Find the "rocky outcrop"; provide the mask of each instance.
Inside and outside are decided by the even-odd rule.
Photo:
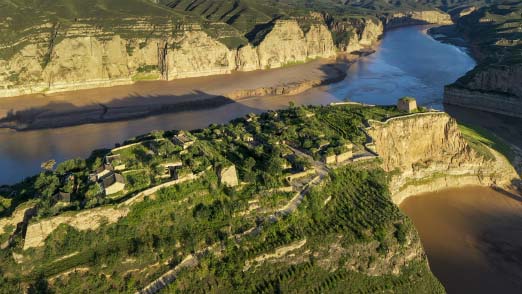
[[[444,93],[444,103],[446,104],[459,106],[474,109],[502,114],[522,118],[522,98],[506,93],[490,91],[469,89],[465,87],[460,87],[455,85],[445,86]]]
[[[444,103],[518,117],[522,117],[522,63],[520,57],[522,52],[519,21],[522,10],[522,4],[514,2],[503,5],[494,5],[471,10],[460,18],[455,27],[458,32],[468,40],[472,53],[479,61],[477,66],[453,84],[446,87],[444,95]]]
[[[510,184],[512,180],[519,177],[514,169],[504,157],[494,150],[490,150],[496,159],[492,160],[486,159],[469,146],[459,130],[456,121],[445,113],[437,112],[414,114],[390,119],[385,122],[370,121],[370,126],[367,131],[374,141],[376,151],[382,159],[382,168],[390,174],[390,189],[393,201],[398,204],[411,195],[470,184],[506,186]]]
[[[220,183],[221,184],[227,186],[234,187],[238,185],[239,183],[236,169],[235,165],[231,165],[231,166],[224,167],[220,167],[218,170],[218,176]]]
[[[328,26],[334,37],[334,41],[339,51],[349,53],[361,50],[362,49],[374,46],[383,34],[383,25],[380,20],[372,18],[358,18],[338,19],[326,14],[325,17]]]
[[[426,10],[424,11],[414,11],[394,13],[387,16],[383,19],[385,29],[389,29],[397,27],[412,25],[427,24],[452,24],[453,22],[450,15],[444,12],[437,10]]]
[[[128,214],[130,208],[124,207],[115,209],[115,208],[108,207],[106,208],[97,208],[73,214],[65,214],[57,216],[37,222],[29,224],[25,237],[23,250],[44,245],[45,240],[59,225],[66,224],[78,230],[96,230],[100,225],[108,223],[113,223],[117,221]]]
[[[453,84],[445,87],[444,96],[444,103],[454,105],[486,111],[494,112],[517,117],[522,117],[522,64],[513,64],[509,65],[501,65],[479,66],[462,78]]]
[[[296,20],[275,20],[272,28],[257,45],[249,44],[238,49],[228,47],[197,25],[167,28],[160,28],[165,31],[162,35],[157,33],[148,38],[137,38],[125,37],[81,24],[75,24],[63,29],[52,27],[57,31],[48,38],[36,39],[34,43],[26,45],[17,54],[0,60],[0,97],[11,96],[41,92],[52,92],[127,84],[139,80],[162,79],[168,80],[230,73],[235,70],[242,71],[281,67],[290,64],[304,62],[316,58],[326,58],[335,56],[336,50],[331,34],[324,21],[315,21],[305,31]]]

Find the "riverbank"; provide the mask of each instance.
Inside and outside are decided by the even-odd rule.
[[[308,63],[270,70],[262,70],[251,72],[239,72],[231,74],[206,77],[190,78],[166,82],[160,81],[142,82],[130,85],[58,93],[47,95],[40,94],[6,98],[0,99],[0,128],[9,128],[17,130],[46,129],[91,123],[107,122],[131,119],[166,113],[210,109],[251,97],[291,95],[295,95],[316,87],[342,81],[350,64],[360,56],[367,55],[369,51],[358,54],[340,55],[336,58],[315,60]]]
[[[522,223],[522,196],[506,192],[500,192],[484,187],[468,186],[460,188],[422,194],[407,199],[400,206],[401,210],[411,218],[420,235],[423,246],[427,254],[431,269],[445,287],[448,293],[518,293],[521,287],[522,270],[520,266],[520,256],[517,252],[522,245],[520,230]]]
[[[444,90],[444,104],[452,105],[496,113],[515,117],[522,118],[522,89],[520,82],[522,75],[522,63],[520,57],[520,48],[521,40],[517,28],[522,23],[519,16],[522,11],[522,5],[517,2],[504,5],[494,5],[483,7],[460,19],[454,27],[449,27],[437,30],[450,37],[445,37],[446,41],[453,42],[451,35],[459,34],[469,43],[470,52],[478,61],[478,65],[455,82],[446,86]]]

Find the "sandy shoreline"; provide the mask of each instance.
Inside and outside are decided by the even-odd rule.
[[[341,81],[345,78],[348,67],[360,56],[348,55],[330,59],[320,59],[304,64],[283,68],[250,72],[240,72],[224,75],[183,79],[172,81],[160,81],[140,82],[136,84],[49,94],[37,94],[14,97],[0,98],[0,128],[9,128],[17,130],[46,129],[91,123],[107,122],[145,117],[165,113],[210,109],[251,97],[291,95],[302,93],[312,88]]]

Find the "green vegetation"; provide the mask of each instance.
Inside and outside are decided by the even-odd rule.
[[[470,146],[476,150],[481,155],[488,159],[494,159],[493,155],[485,146],[496,150],[504,155],[508,160],[513,160],[514,156],[513,152],[510,146],[501,139],[490,132],[489,131],[477,126],[459,124],[459,128],[462,133],[464,137],[468,142]]]
[[[7,59],[32,42],[37,34],[39,40],[48,35],[49,47],[65,36],[64,31],[72,26],[86,24],[96,28],[101,32],[116,33],[124,38],[137,37],[146,38],[168,34],[177,34],[179,26],[196,24],[201,26],[203,30],[230,48],[237,48],[250,42],[255,44],[257,40],[262,39],[263,33],[273,20],[284,18],[297,18],[302,28],[306,31],[315,19],[308,16],[311,12],[325,12],[338,19],[357,18],[362,16],[374,18],[381,17],[395,11],[431,9],[439,8],[445,10],[458,9],[469,4],[482,5],[486,0],[466,0],[455,2],[423,0],[419,1],[409,0],[392,2],[381,0],[348,1],[343,3],[337,0],[268,0],[264,1],[250,0],[161,0],[157,1],[147,0],[61,0],[52,1],[42,0],[0,0],[0,58]],[[348,36],[343,34],[334,36],[336,41],[345,40]],[[127,45],[127,53],[132,54],[135,48]],[[137,22],[150,24],[150,26],[136,26]],[[41,63],[45,66],[49,61],[49,55]]]
[[[398,114],[395,107],[367,107],[356,105],[296,107],[241,118],[224,125],[215,125],[190,132],[160,131],[128,140],[125,145],[113,150],[98,150],[88,160],[76,159],[61,163],[54,169],[50,165],[38,175],[16,185],[2,188],[3,216],[7,215],[31,198],[37,206],[39,212],[32,222],[58,215],[75,215],[74,210],[90,211],[93,207],[120,209],[125,206],[130,212],[117,222],[103,222],[97,230],[78,230],[74,225],[62,224],[46,238],[44,246],[22,250],[24,241],[21,233],[15,234],[13,246],[0,251],[1,275],[0,293],[12,293],[27,285],[35,291],[61,293],[96,292],[135,292],[177,265],[191,253],[197,261],[193,267],[182,269],[166,291],[176,293],[307,293],[378,292],[392,289],[401,293],[442,293],[443,288],[430,272],[424,256],[410,253],[419,251],[420,243],[412,225],[389,199],[386,175],[373,160],[331,170],[323,176],[320,185],[311,185],[301,203],[287,213],[279,212],[304,188],[297,182],[291,185],[295,192],[289,192],[286,176],[312,168],[311,158],[301,155],[306,153],[317,160],[323,152],[333,152],[350,142],[356,144],[356,151],[363,148],[365,136],[359,129],[367,119],[384,119]],[[92,178],[94,171],[100,171],[107,163],[125,178],[125,190],[112,195],[104,195],[100,182]],[[198,179],[163,188],[130,206],[122,204],[148,188],[172,181],[171,167],[176,175],[199,174]],[[241,185],[233,187],[222,184],[218,172],[219,166],[235,165]],[[56,203],[56,192],[71,193],[72,201],[64,205]],[[289,253],[263,261],[261,257],[290,247]],[[14,260],[22,258],[21,264]]]
[[[522,64],[522,43],[520,29],[522,25],[522,3],[515,1],[513,2],[505,2],[484,7],[460,19],[457,24],[457,28],[459,32],[467,37],[480,54],[477,54],[480,62],[474,69],[458,80],[454,85],[464,87],[483,71],[493,68],[505,69],[507,67],[516,66]],[[500,92],[505,92],[501,89],[492,89],[487,89],[488,90]]]

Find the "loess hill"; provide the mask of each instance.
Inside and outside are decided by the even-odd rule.
[[[444,113],[432,112],[405,115],[393,107],[366,107],[355,104],[316,107],[296,107],[258,115],[252,114],[223,125],[212,125],[202,130],[156,132],[132,139],[113,149],[95,151],[90,158],[69,160],[54,167],[51,161],[42,166],[47,170],[16,185],[0,187],[0,293],[14,293],[27,290],[42,293],[110,293],[132,292],[153,293],[162,289],[167,293],[337,293],[356,292],[443,293],[444,289],[430,271],[418,236],[411,223],[394,205],[409,194],[463,184],[502,185],[517,175],[500,154],[484,145],[461,134],[454,120]],[[389,140],[398,142],[395,147],[385,145]]]

